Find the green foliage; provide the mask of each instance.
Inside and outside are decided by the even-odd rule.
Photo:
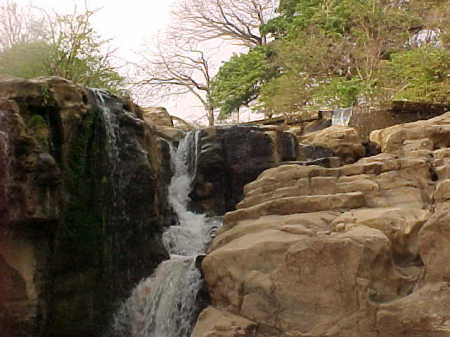
[[[29,32],[29,38],[22,38],[20,42],[15,43],[0,52],[0,74],[24,78],[32,78],[40,76],[60,76],[84,86],[105,88],[117,93],[121,91],[124,81],[111,62],[112,53],[105,51],[109,41],[101,39],[92,27],[91,20],[95,12],[87,10],[82,13],[75,13],[68,15],[62,15],[48,16],[48,22],[39,21],[41,26]],[[35,30],[42,33],[35,35]]]
[[[27,122],[27,126],[33,131],[33,134],[35,138],[42,147],[43,149],[48,151],[48,147],[49,131],[47,122],[43,116],[37,114],[33,114],[29,119]]]
[[[406,99],[414,101],[448,102],[448,73],[450,66],[448,55],[449,27],[450,5],[448,1],[436,0],[419,1],[353,0],[281,0],[278,10],[281,15],[260,28],[267,34],[271,34],[275,39],[271,46],[275,56],[271,59],[280,71],[280,75],[263,85],[259,99],[261,108],[274,113],[284,113],[295,112],[311,108],[331,108],[339,106],[350,106],[361,102],[373,105],[380,105],[392,99]],[[439,31],[439,35],[431,41],[423,41],[418,44],[413,42],[415,34],[425,29]]]
[[[85,86],[92,87],[106,88],[116,92],[120,90],[124,79],[120,76],[112,65],[110,59],[112,53],[104,51],[109,41],[101,39],[92,27],[91,19],[95,12],[87,10],[83,13],[79,14],[76,13],[68,15],[57,15],[54,21],[56,28],[51,31],[52,48],[51,65],[51,70],[55,75],[63,77]]]
[[[282,75],[267,83],[261,90],[260,103],[259,107],[265,111],[270,115],[274,113],[297,112],[303,110],[308,99],[312,97],[314,91],[314,87],[309,86],[306,78],[297,77],[290,73]]]
[[[10,48],[0,52],[0,74],[5,74],[16,77],[31,78],[48,75],[49,73],[49,61],[51,57],[50,47],[47,43],[40,41],[25,43],[21,43],[14,45]]]
[[[268,61],[269,49],[265,47],[256,47],[246,54],[234,55],[228,62],[224,63],[215,77],[212,83],[211,90],[211,99],[214,106],[220,108],[220,113],[219,118],[224,118],[234,111],[238,111],[241,106],[248,104],[258,96],[262,84],[274,76],[274,70]]]
[[[426,45],[426,46],[403,52],[392,55],[392,61],[386,66],[386,70],[394,86],[394,99],[417,101],[421,102],[444,103],[450,103],[450,52],[448,49]]]

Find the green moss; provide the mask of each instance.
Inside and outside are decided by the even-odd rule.
[[[94,168],[92,167],[91,156],[95,156],[91,148],[93,138],[95,131],[95,125],[96,113],[92,110],[85,119],[81,121],[78,127],[78,134],[74,138],[69,150],[67,160],[67,165],[65,175],[66,188],[70,196],[68,203],[66,204],[63,229],[61,233],[61,239],[71,246],[77,255],[77,262],[88,266],[94,264],[100,259],[99,244],[102,238],[102,233],[103,223],[101,214],[101,210],[97,210],[95,206],[96,202],[95,198],[96,194],[95,190],[97,177],[97,172],[93,172]]]
[[[33,114],[27,123],[28,128],[32,131],[32,134],[37,141],[44,149],[48,147],[49,132],[49,128],[47,122],[43,116],[38,114]]]

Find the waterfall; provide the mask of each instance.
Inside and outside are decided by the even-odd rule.
[[[335,126],[348,126],[350,122],[350,120],[353,114],[353,109],[354,108],[351,107],[347,108],[343,108],[334,110],[332,114],[332,125]]]
[[[9,146],[9,140],[8,133],[5,126],[6,123],[5,118],[6,120],[4,111],[0,110],[0,186],[3,186],[3,189],[0,189],[0,223],[6,220],[8,213],[7,209],[4,207],[7,205],[8,195],[8,185],[7,183],[9,180],[10,162],[11,158]]]
[[[110,94],[102,89],[90,89],[93,93],[96,99],[105,131],[106,135],[105,139],[106,139],[105,149],[108,157],[108,161],[111,168],[110,175],[111,181],[121,181],[120,177],[117,177],[118,173],[118,165],[120,162],[120,152],[118,140],[120,136],[120,125],[117,116],[111,110],[106,102]],[[117,191],[118,186],[115,184],[111,184],[112,190],[113,207],[120,207],[118,195],[119,195],[119,191]]]
[[[110,193],[111,206],[106,213],[105,217],[109,222],[118,224],[129,223],[130,219],[126,211],[128,201],[126,197],[127,186],[132,184],[132,178],[129,173],[129,167],[127,161],[127,156],[130,152],[134,152],[133,156],[145,158],[148,154],[139,147],[133,137],[127,137],[127,131],[122,127],[125,120],[130,124],[137,126],[141,126],[144,122],[136,117],[130,112],[125,110],[120,101],[116,100],[110,93],[104,90],[92,88],[90,90],[93,94],[105,134],[105,145],[106,158],[109,168],[105,177],[109,183]]]
[[[196,173],[199,130],[187,134],[177,148],[171,145],[171,157],[174,174],[169,185],[169,202],[173,208],[178,218],[178,224],[170,227],[163,233],[163,242],[170,255],[170,259],[161,263],[150,277],[140,282],[115,316],[113,327],[113,336],[118,337],[189,337],[194,323],[200,309],[197,304],[198,295],[203,283],[201,275],[196,265],[196,260],[199,255],[204,253],[210,238],[214,235],[213,231],[219,226],[217,218],[208,218],[202,214],[196,214],[188,210],[189,198],[192,183]]]

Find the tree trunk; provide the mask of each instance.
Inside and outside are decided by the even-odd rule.
[[[213,127],[215,123],[214,114],[214,109],[212,108],[208,108],[207,115],[208,113],[208,122],[210,127]]]

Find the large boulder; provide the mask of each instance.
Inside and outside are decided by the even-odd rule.
[[[295,161],[297,154],[297,144],[294,136],[274,128],[236,126],[234,127],[216,127],[203,130],[198,134],[197,149],[198,147],[196,176],[191,196],[194,208],[200,211],[221,215],[227,211],[233,210],[238,202],[242,200],[244,185],[256,179],[260,173],[285,161]]]
[[[449,185],[450,153],[447,141],[450,137],[450,114],[427,121],[398,126],[375,132],[373,138],[384,152],[338,168],[327,168],[316,166],[285,165],[264,171],[257,179],[244,187],[244,197],[235,210],[226,214],[223,227],[219,232],[202,264],[213,307],[221,312],[240,317],[257,324],[255,337],[269,337],[273,336],[396,337],[400,336],[441,337],[450,336],[450,271],[447,264],[450,259],[450,189]],[[205,320],[199,321],[203,331],[211,331],[223,321],[224,329],[221,333],[226,337],[232,333],[225,318],[218,317],[214,324]],[[409,147],[412,142],[425,138],[433,145],[421,146],[413,150]]]
[[[231,314],[227,312],[223,312],[212,307],[207,307],[199,317],[195,329],[192,333],[192,337],[253,337],[255,333],[256,324],[241,317]]]
[[[143,117],[146,122],[151,125],[153,125],[159,127],[172,127],[173,129],[174,125],[173,122],[166,108],[162,107],[145,107],[147,108],[143,108]]]
[[[370,140],[378,145],[383,152],[406,154],[410,152],[423,150],[427,151],[450,148],[450,111],[437,117],[424,121],[397,125],[384,129],[373,131],[370,136]]]
[[[305,134],[298,137],[299,143],[323,148],[333,152],[336,156],[340,158],[344,164],[353,163],[365,155],[365,148],[362,140],[354,128],[342,126],[332,126],[322,130]]]

